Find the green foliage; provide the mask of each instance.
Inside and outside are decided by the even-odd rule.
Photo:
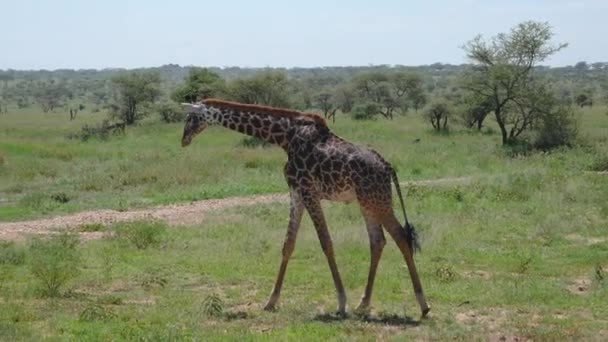
[[[135,221],[119,224],[112,227],[114,234],[117,239],[126,241],[139,249],[145,249],[152,246],[158,246],[163,239],[167,228],[166,223],[161,222]]]
[[[579,124],[574,112],[570,107],[564,106],[560,106],[542,116],[540,125],[538,129],[538,135],[534,143],[535,147],[542,150],[548,150],[564,146],[572,146],[577,138],[579,130]]]
[[[180,122],[184,121],[185,117],[185,113],[181,107],[177,103],[166,101],[168,102],[163,102],[156,105],[156,110],[158,113],[162,122],[169,123]]]
[[[102,122],[96,125],[92,125],[86,124],[82,127],[79,133],[74,133],[68,134],[68,138],[73,139],[78,139],[84,142],[94,138],[104,141],[110,138],[110,136],[117,135],[124,135],[125,131],[125,123],[111,123],[107,120],[102,120]]]
[[[608,154],[604,155],[600,155],[595,158],[590,167],[591,172],[592,171],[603,172],[608,171]]]
[[[431,123],[434,130],[438,132],[447,132],[449,128],[448,127],[448,120],[452,114],[452,110],[449,108],[453,105],[446,100],[442,99],[434,100],[425,111],[424,115],[427,121]]]
[[[83,322],[106,321],[115,318],[116,316],[111,310],[101,305],[91,303],[82,310],[79,315],[79,321]]]
[[[351,112],[351,116],[353,120],[371,120],[375,118],[379,111],[377,104],[373,103],[366,103],[364,104],[358,104],[354,106]]]
[[[267,71],[260,72],[251,77],[238,79],[231,82],[228,87],[228,96],[235,101],[252,104],[257,104],[288,108],[291,106],[289,95],[289,81],[285,72],[267,70]]]
[[[110,113],[112,118],[118,119],[128,125],[132,125],[146,116],[149,112],[149,106],[160,94],[160,75],[156,72],[132,72],[112,77],[112,82],[117,91],[114,101],[110,106]]]
[[[211,294],[206,296],[201,305],[202,309],[202,315],[209,317],[221,317],[224,312],[224,303],[218,295],[214,294]]]
[[[171,95],[171,98],[176,102],[185,102],[192,103],[206,98],[219,97],[225,92],[225,81],[215,73],[206,68],[191,67],[187,77],[183,85],[179,86]]]
[[[588,90],[580,93],[575,97],[574,101],[580,108],[587,106],[591,107],[593,104],[592,91]]]
[[[464,76],[463,86],[475,96],[481,97],[481,101],[486,101],[492,104],[497,123],[501,131],[503,145],[516,143],[516,137],[522,132],[532,128],[533,124],[524,124],[509,130],[509,126],[532,121],[525,115],[532,113],[527,110],[514,110],[515,107],[521,107],[521,102],[527,102],[526,98],[535,87],[530,85],[534,82],[534,69],[536,65],[567,46],[567,44],[551,45],[553,33],[549,24],[540,22],[526,21],[517,25],[507,34],[500,34],[487,41],[478,36],[466,44],[464,48],[473,65]],[[533,109],[533,113],[539,112]]]
[[[13,242],[4,241],[0,241],[0,265],[19,265],[23,264],[26,256],[25,251],[22,247],[17,245]]]
[[[48,238],[36,238],[31,241],[29,247],[29,267],[32,274],[38,282],[40,292],[43,296],[50,297],[56,297],[60,295],[60,290],[65,287],[68,283],[79,275],[81,271],[81,259],[79,251],[77,250],[78,242],[78,236],[65,233],[54,235]]]
[[[58,82],[53,79],[46,81],[38,81],[35,86],[33,95],[37,102],[38,102],[45,113],[52,111],[59,107],[63,106],[66,100],[72,95],[67,86],[65,81]]]

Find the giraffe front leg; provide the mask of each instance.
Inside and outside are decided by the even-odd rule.
[[[337,293],[338,305],[337,310],[337,314],[343,316],[346,312],[346,296],[342,281],[336,263],[331,239],[320,203],[319,199],[309,194],[302,195],[304,204],[313,222],[323,251],[327,259]]]
[[[290,215],[287,233],[285,239],[282,252],[282,259],[281,263],[275,284],[270,297],[263,310],[271,311],[276,309],[276,303],[279,299],[283,281],[289,259],[292,254],[295,247],[295,243],[301,220],[304,208],[304,206],[299,195],[293,190],[291,192]]]

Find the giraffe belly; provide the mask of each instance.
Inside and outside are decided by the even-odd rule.
[[[325,199],[332,201],[349,203],[355,200],[356,200],[356,194],[354,190],[355,189],[349,189],[345,191],[328,194],[325,197]]]

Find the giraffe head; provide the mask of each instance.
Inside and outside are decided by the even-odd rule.
[[[187,113],[185,125],[181,142],[183,148],[189,145],[194,137],[203,131],[209,124],[209,108],[204,104],[198,104],[182,103],[182,106]]]

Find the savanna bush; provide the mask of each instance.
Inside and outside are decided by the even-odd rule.
[[[185,117],[185,113],[182,109],[176,102],[170,102],[166,101],[168,102],[163,102],[156,105],[156,110],[158,113],[162,122],[169,123],[179,122],[183,121]]]
[[[542,117],[538,131],[538,135],[535,141],[534,146],[539,149],[544,150],[548,150],[562,146],[567,146],[569,147],[573,145],[578,135],[578,121],[570,107],[563,106],[558,108],[555,110]]]
[[[157,221],[133,221],[130,222],[119,224],[112,228],[114,235],[117,239],[126,241],[139,249],[145,249],[149,247],[158,245],[162,240],[165,234],[167,228],[167,224]]]
[[[351,116],[353,120],[372,120],[378,114],[380,110],[378,105],[374,103],[366,103],[364,104],[359,104],[354,106],[351,112]]]
[[[80,254],[77,248],[78,244],[78,237],[73,234],[63,233],[58,235],[54,235],[48,238],[36,238],[31,241],[29,247],[29,263],[30,271],[39,283],[39,290],[42,295],[48,297],[55,297],[60,295],[60,289],[65,287],[68,283],[80,274],[81,266],[81,261]]]

